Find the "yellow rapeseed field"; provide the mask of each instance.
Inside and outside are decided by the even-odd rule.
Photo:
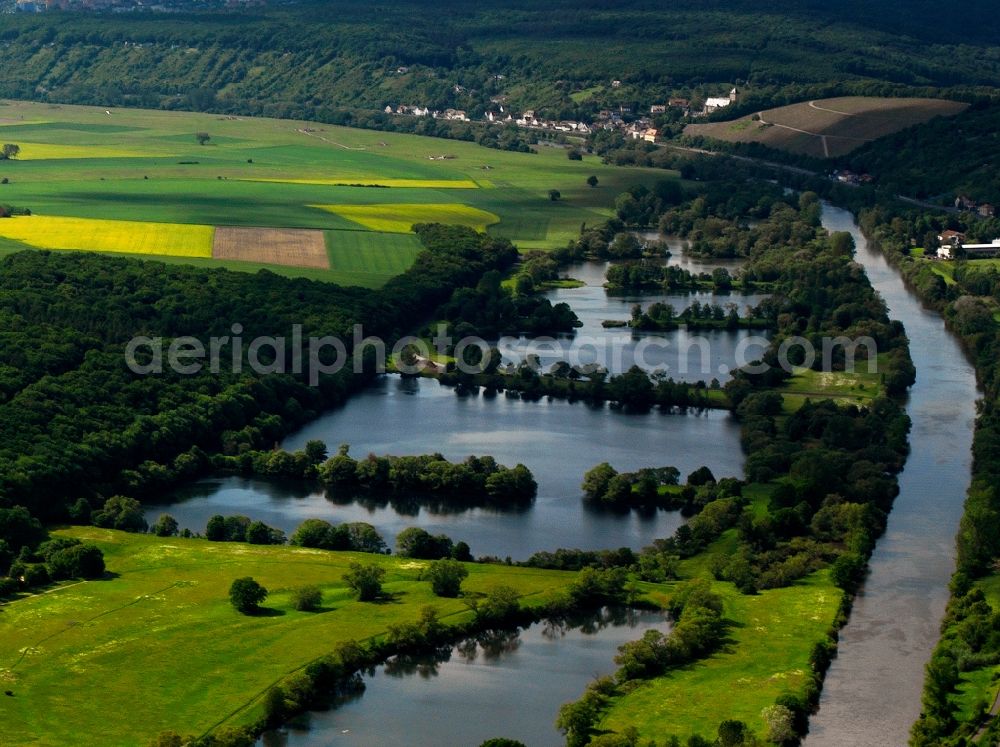
[[[110,146],[91,145],[48,144],[19,142],[20,150],[17,159],[22,160],[104,159],[111,158],[125,158],[154,157],[161,154],[153,151],[146,151],[132,150]]]
[[[410,233],[413,225],[419,223],[442,223],[468,226],[482,232],[489,226],[501,220],[497,215],[480,209],[457,203],[443,203],[441,204],[392,204],[370,205],[312,205],[312,207],[327,211],[376,231],[390,233]]]
[[[167,255],[182,257],[211,257],[215,229],[211,226],[93,219],[34,215],[36,216],[0,219],[0,236],[19,241],[34,247],[48,249]]]
[[[266,178],[244,179],[240,181],[298,184],[324,186],[346,186],[357,185],[399,188],[451,189],[476,189],[480,186],[477,182],[468,179],[462,180],[393,178],[358,176],[342,176],[344,177],[326,179]]]

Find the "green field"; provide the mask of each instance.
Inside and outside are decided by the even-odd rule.
[[[278,272],[375,287],[407,267],[413,260],[412,242],[400,243],[399,234],[417,221],[456,220],[510,239],[522,248],[553,248],[578,235],[581,225],[599,223],[611,215],[614,198],[626,188],[671,176],[667,172],[604,166],[595,156],[571,162],[561,148],[540,148],[536,155],[497,151],[466,142],[361,130],[287,120],[224,117],[202,114],[103,108],[8,102],[0,105],[0,141],[19,144],[21,157],[0,163],[0,203],[29,209],[37,216],[200,226],[250,226],[325,229],[332,259],[330,271],[280,266]],[[165,241],[161,249],[147,241],[140,250],[124,248],[117,239],[109,247],[94,240],[94,250],[139,252],[159,258],[179,254]],[[194,264],[256,270],[255,263],[205,258],[184,260]],[[0,221],[0,250],[25,236],[5,221]],[[211,135],[207,145],[199,145],[195,136],[199,131]],[[596,190],[585,183],[590,174],[599,178]],[[549,200],[550,189],[560,190],[561,201]],[[343,237],[357,232],[369,234],[365,239]],[[386,257],[402,245],[406,247],[396,258]],[[45,248],[76,248],[50,242]],[[145,233],[152,235],[165,230],[155,226]],[[28,244],[44,245],[37,234]]]
[[[257,718],[255,698],[279,679],[333,649],[338,642],[381,635],[390,624],[416,620],[423,605],[434,605],[445,622],[469,618],[462,600],[435,598],[428,583],[416,579],[425,562],[382,556],[135,535],[83,526],[57,533],[99,543],[105,554],[111,579],[68,584],[0,607],[0,683],[15,694],[3,699],[2,744],[65,745],[77,743],[81,734],[101,735],[101,745],[141,745],[163,730],[200,734],[220,723],[240,726]],[[470,563],[464,590],[479,593],[501,583],[515,588],[528,606],[550,600],[575,577],[573,573]],[[340,579],[351,561],[359,560],[383,564],[388,573],[384,589],[393,595],[391,603],[357,603]],[[234,612],[226,596],[232,579],[250,574],[272,592],[264,604],[268,614],[248,617]],[[296,612],[290,603],[290,589],[310,582],[324,589],[322,612]],[[133,714],[135,718],[109,718],[109,714]]]
[[[760,713],[781,695],[787,693],[801,694],[810,676],[810,654],[815,644],[823,640],[834,623],[843,593],[831,583],[827,571],[821,571],[789,587],[765,591],[751,596],[740,594],[731,584],[718,582],[712,588],[724,598],[725,617],[732,622],[729,640],[720,651],[693,665],[670,671],[664,676],[641,684],[625,696],[616,699],[600,724],[600,728],[620,732],[630,725],[636,726],[642,738],[661,739],[670,734],[685,738],[695,734],[714,739],[722,713],[727,718],[741,720],[760,735],[765,729]],[[724,549],[728,539],[724,537],[719,543]]]
[[[782,395],[786,412],[795,411],[808,400],[815,402],[830,399],[842,405],[866,405],[873,399],[883,394],[882,377],[878,372],[869,372],[867,362],[859,360],[853,373],[842,371],[822,372],[809,369],[797,369],[788,381],[778,390]]]
[[[663,740],[673,734],[684,742],[694,734],[713,740],[722,718],[741,720],[759,735],[766,731],[760,713],[783,694],[803,695],[810,679],[810,656],[815,645],[827,639],[829,632],[836,626],[843,592],[830,581],[828,570],[820,570],[785,588],[765,590],[753,595],[742,594],[729,582],[712,581],[713,590],[724,599],[724,616],[730,624],[728,638],[719,650],[694,664],[670,670],[664,676],[643,682],[622,697],[615,698],[598,726],[602,730],[621,732],[630,725],[635,725],[643,739]],[[738,529],[729,529],[701,553],[680,562],[679,572],[682,580],[699,577],[713,579],[711,568],[714,559],[732,555],[739,547]],[[757,516],[766,515],[774,484],[750,484],[743,490]]]
[[[1000,664],[988,664],[960,672],[960,682],[955,693],[950,698],[954,705],[957,718],[964,723],[973,721],[985,710],[989,709],[1000,694]],[[992,573],[976,581],[976,585],[983,593],[993,611],[1000,610],[1000,574]]]

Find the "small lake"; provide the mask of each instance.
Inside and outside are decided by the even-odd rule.
[[[423,745],[439,747],[470,747],[498,735],[519,740],[531,747],[560,747],[566,742],[553,725],[561,704],[578,699],[591,679],[615,672],[614,656],[621,643],[638,639],[649,629],[669,630],[669,624],[662,613],[642,611],[605,611],[597,618],[575,627],[539,622],[518,633],[500,634],[463,642],[441,655],[390,661],[365,678],[365,691],[352,698],[344,698],[329,711],[310,713],[305,728],[290,727],[265,735],[259,743],[264,747],[316,747],[320,745]]]
[[[569,547],[596,549],[645,546],[656,538],[670,536],[683,521],[677,512],[616,513],[589,508],[582,503],[580,486],[585,472],[605,460],[622,472],[649,466],[676,465],[683,477],[705,463],[718,476],[741,476],[744,458],[739,442],[739,424],[725,411],[632,414],[600,406],[556,400],[530,402],[504,397],[462,396],[430,379],[405,379],[387,375],[346,403],[285,439],[284,448],[298,450],[310,439],[321,439],[334,451],[340,443],[349,443],[354,457],[376,454],[409,455],[440,452],[453,461],[472,455],[492,455],[502,464],[524,463],[532,470],[539,486],[536,502],[526,509],[512,513],[482,508],[460,511],[391,503],[384,497],[361,501],[351,498],[341,505],[318,490],[233,476],[200,480],[178,491],[166,502],[147,505],[146,516],[151,523],[163,511],[172,514],[182,526],[201,532],[212,514],[245,514],[290,532],[306,518],[322,518],[332,522],[365,521],[375,525],[391,545],[400,530],[412,525],[468,542],[474,554],[525,559],[535,551]]]
[[[506,361],[521,362],[527,354],[537,354],[545,371],[556,361],[564,360],[573,365],[599,364],[613,374],[622,373],[635,364],[648,371],[662,370],[676,380],[692,382],[718,380],[723,384],[730,379],[732,369],[760,357],[766,347],[770,332],[742,330],[709,330],[689,332],[683,329],[664,333],[637,333],[627,328],[603,328],[604,320],[629,320],[633,305],[640,304],[645,308],[657,302],[669,305],[679,312],[697,302],[703,305],[720,305],[735,304],[742,315],[748,306],[757,306],[768,294],[716,293],[707,291],[611,295],[603,288],[609,262],[583,262],[568,266],[560,274],[585,282],[583,287],[551,290],[543,295],[554,304],[564,302],[570,306],[583,324],[574,335],[543,344],[525,337],[501,339],[499,347]],[[703,262],[676,254],[667,261],[695,272],[709,272],[717,266],[726,266],[735,271],[740,265],[738,259],[727,264],[709,261]]]

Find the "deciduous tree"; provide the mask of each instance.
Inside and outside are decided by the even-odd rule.
[[[268,591],[251,577],[244,577],[235,580],[230,587],[229,595],[232,606],[243,614],[249,614],[257,610],[260,604],[268,595]]]

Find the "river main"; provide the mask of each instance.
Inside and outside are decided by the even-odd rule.
[[[946,330],[940,315],[923,307],[879,251],[868,244],[850,213],[826,204],[822,222],[829,231],[850,231],[857,245],[857,259],[889,306],[889,316],[905,323],[917,376],[906,407],[912,422],[910,455],[900,478],[900,492],[889,517],[887,530],[872,555],[870,574],[857,597],[848,623],[841,633],[838,653],[824,684],[818,713],[811,719],[808,747],[883,747],[907,744],[910,727],[919,715],[924,667],[939,636],[939,625],[948,597],[948,583],[954,566],[955,536],[970,478],[971,450],[977,392],[974,370],[954,336]]]

